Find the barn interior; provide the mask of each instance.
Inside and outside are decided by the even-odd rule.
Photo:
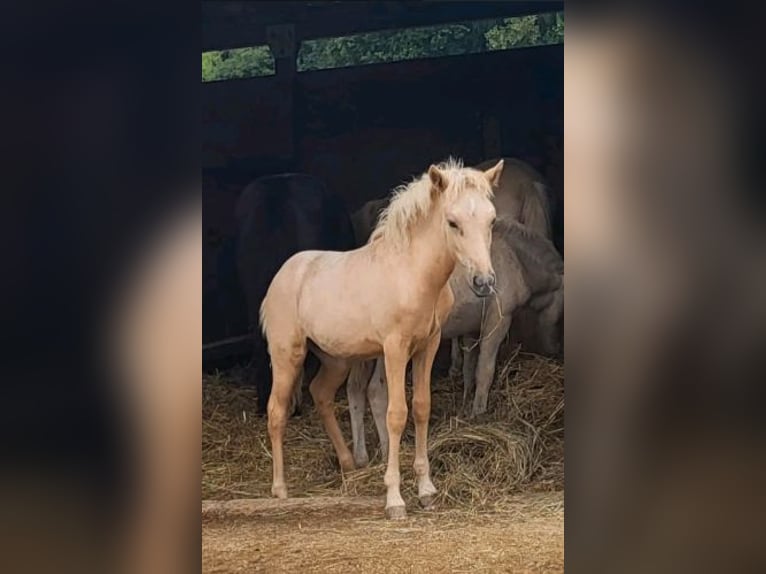
[[[385,196],[392,188],[451,155],[469,165],[500,156],[520,158],[530,163],[548,179],[553,195],[554,242],[563,255],[563,43],[481,51],[323,69],[300,69],[300,51],[316,40],[383,31],[560,12],[564,2],[292,2],[207,1],[202,4],[203,52],[234,50],[245,47],[269,46],[274,69],[265,75],[202,82],[204,249],[203,343],[210,347],[247,334],[247,311],[237,283],[234,247],[236,240],[235,201],[245,185],[259,176],[298,171],[319,177],[345,200],[351,213],[369,200]]]
[[[236,279],[236,202],[244,187],[260,176],[299,171],[318,178],[353,211],[451,155],[470,165],[501,156],[523,159],[545,176],[551,191],[554,242],[563,256],[563,41],[488,47],[487,30],[494,26],[528,25],[531,18],[563,11],[563,2],[265,2],[203,1],[203,194],[204,250],[202,437],[203,569],[213,571],[391,571],[392,555],[399,570],[418,572],[478,571],[563,571],[563,459],[564,375],[562,362],[506,345],[500,354],[486,414],[471,420],[462,414],[463,384],[446,373],[450,345],[446,341],[434,367],[428,449],[438,493],[437,512],[420,510],[414,476],[414,433],[406,432],[401,442],[402,495],[413,514],[403,531],[382,520],[385,464],[371,415],[364,420],[370,463],[342,473],[319,417],[307,408],[288,422],[285,441],[286,474],[291,500],[271,500],[272,464],[267,419],[255,413],[259,391],[250,384],[248,313]],[[252,46],[269,55],[269,62],[252,75],[232,67],[232,77],[206,76],[206,57],[236,59],[235,51]],[[342,41],[333,46],[331,62],[307,64],[307,53],[320,51],[320,43],[368,34],[386,38],[385,50],[369,39],[367,58],[348,58]],[[338,392],[336,407],[343,437],[352,437],[346,392]],[[427,29],[425,44],[437,50],[417,51],[397,33]],[[454,37],[479,31],[479,42],[441,42],[445,26]],[[312,401],[305,391],[304,408]]]

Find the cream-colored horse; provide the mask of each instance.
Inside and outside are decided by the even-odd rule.
[[[336,451],[342,470],[353,469],[354,460],[343,438],[333,408],[334,397],[355,362],[384,355],[388,397],[386,425],[389,438],[388,465],[384,480],[387,487],[386,516],[395,519],[406,517],[405,503],[400,494],[399,445],[407,418],[405,395],[405,371],[410,358],[413,362],[413,404],[416,450],[414,465],[420,502],[425,508],[431,507],[436,490],[431,480],[427,449],[427,432],[430,413],[430,382],[432,365],[440,341],[441,327],[448,315],[454,300],[448,281],[458,261],[467,272],[466,279],[479,297],[491,294],[495,279],[490,257],[491,229],[496,215],[491,197],[503,171],[503,161],[484,172],[465,167],[453,160],[431,168],[412,183],[397,190],[374,231],[369,243],[351,252],[305,251],[292,256],[274,277],[261,308],[260,319],[271,357],[273,383],[268,408],[268,426],[272,444],[273,470],[272,494],[280,498],[287,497],[283,464],[283,437],[291,395],[308,349],[315,353],[323,364],[309,388],[325,428]]]

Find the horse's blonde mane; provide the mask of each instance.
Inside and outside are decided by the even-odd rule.
[[[432,185],[427,171],[408,183],[399,186],[393,190],[388,206],[382,211],[370,238],[370,243],[384,239],[396,245],[406,245],[410,238],[412,226],[431,212],[433,201],[431,191]],[[443,193],[444,201],[454,202],[466,189],[468,184],[477,177],[483,177],[483,173],[472,168],[465,168],[461,160],[451,157],[437,166],[445,175],[449,183]],[[493,197],[491,185],[477,185],[472,187],[489,199]]]

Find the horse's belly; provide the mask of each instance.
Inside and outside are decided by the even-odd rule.
[[[376,356],[382,353],[382,349],[381,345],[378,341],[365,338],[351,339],[341,336],[325,333],[311,333],[309,339],[324,353],[333,357],[348,359],[361,359]]]
[[[331,356],[342,358],[352,358],[372,356],[381,353],[381,342],[370,321],[369,316],[355,311],[348,307],[326,300],[323,305],[313,307],[311,317],[305,317],[306,334],[322,351]]]

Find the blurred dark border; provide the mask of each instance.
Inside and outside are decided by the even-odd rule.
[[[685,314],[675,318],[674,331],[655,335],[659,339],[646,345],[655,351],[640,366],[646,370],[634,373],[635,364],[620,367],[603,347],[567,354],[566,491],[566,567],[570,572],[756,572],[766,567],[763,532],[758,518],[766,507],[761,490],[766,468],[766,418],[763,413],[766,328],[763,321],[763,224],[766,213],[764,138],[764,18],[766,7],[761,3],[721,2],[566,2],[566,47],[597,32],[612,31],[621,22],[641,23],[649,38],[671,39],[690,50],[681,56],[705,63],[734,98],[727,109],[718,110],[739,136],[726,151],[735,164],[726,166],[739,178],[721,192],[747,214],[761,231],[739,245],[749,250],[726,255],[726,250],[741,240],[728,220],[698,236],[697,218],[711,206],[694,204],[695,190],[685,190],[686,206],[674,240],[690,249],[682,268],[703,278],[688,295]],[[570,274],[567,291],[568,318],[586,313],[588,296],[597,298],[596,312],[615,292],[621,304],[620,270],[601,269],[604,278],[614,274],[612,287],[591,276],[590,293],[574,290],[575,276]],[[626,470],[621,476],[611,458],[589,467],[597,441],[612,444]],[[566,335],[568,352],[589,333],[570,319]],[[610,402],[622,385],[635,384],[619,412]],[[633,324],[610,324],[620,334],[630,333]],[[578,259],[575,248],[569,246],[570,264]],[[651,236],[655,231],[650,220],[643,235]],[[568,206],[578,200],[569,186]],[[592,315],[589,330],[599,330]],[[574,218],[566,217],[573,235]],[[598,396],[604,388],[615,394]]]
[[[3,439],[0,454],[2,464],[0,498],[23,500],[12,485],[25,484],[42,508],[55,508],[42,503],[58,487],[77,485],[73,495],[84,524],[68,524],[69,530],[84,526],[95,535],[86,548],[103,549],[131,497],[132,454],[128,449],[131,432],[124,405],[116,405],[106,389],[115,384],[115,374],[103,362],[97,325],[141,242],[199,193],[199,58],[201,42],[200,5],[193,2],[104,2],[4,3],[0,37],[3,59],[0,99],[0,163],[3,175],[0,196],[0,366]],[[199,561],[198,499],[190,517],[194,567]],[[58,534],[51,524],[39,542]],[[49,521],[35,517],[30,524],[45,525]],[[73,562],[68,568],[84,572]]]

